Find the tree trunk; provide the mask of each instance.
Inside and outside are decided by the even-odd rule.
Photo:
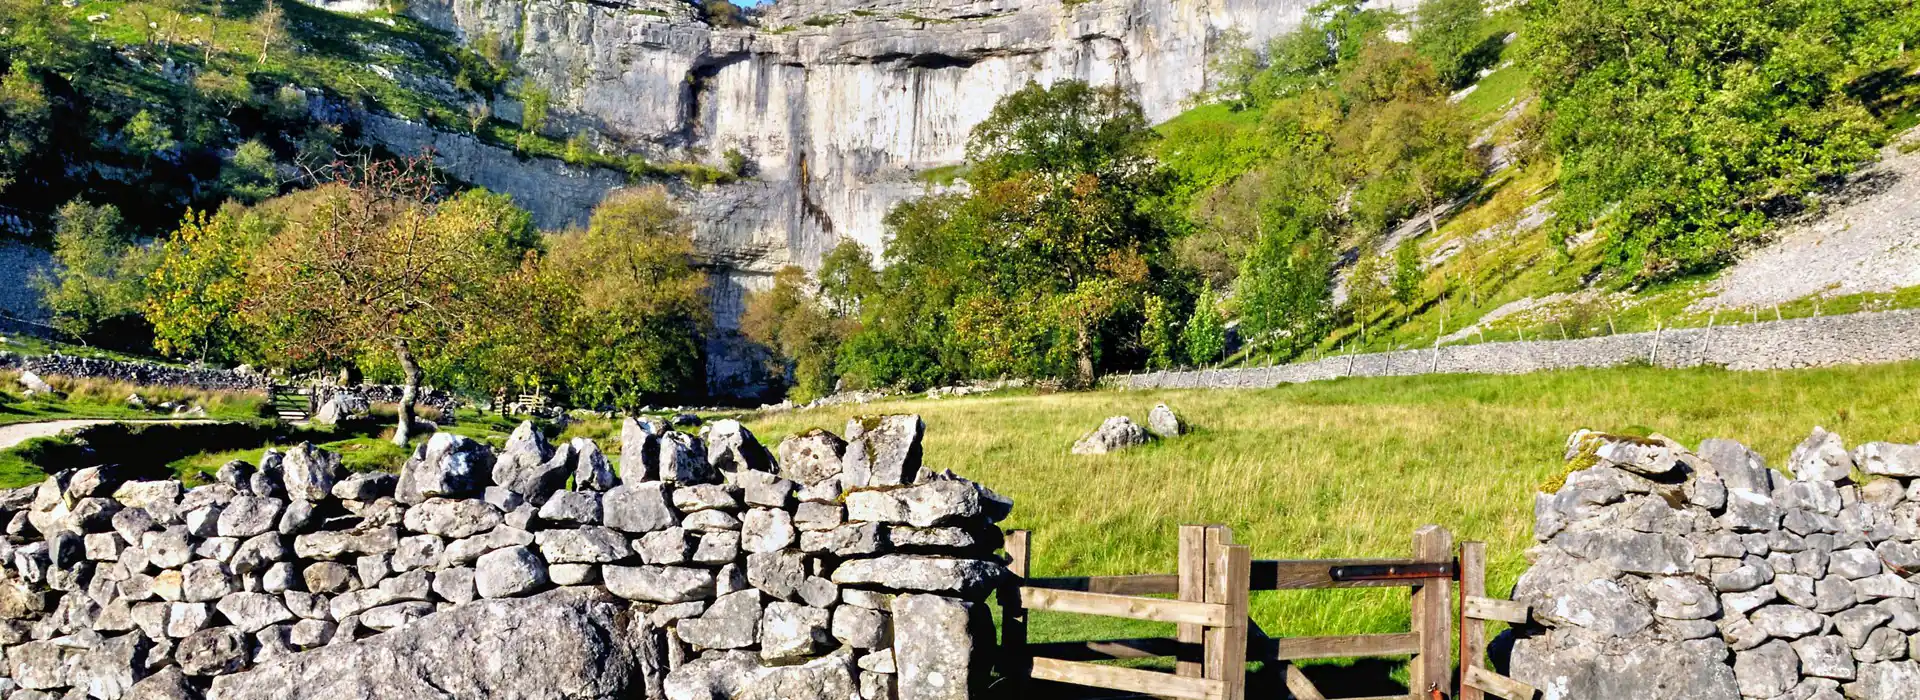
[[[422,378],[422,374],[407,341],[400,340],[394,342],[394,349],[404,375],[403,391],[397,410],[398,417],[396,430],[393,440],[394,444],[403,447],[407,446],[414,419],[414,411]]]
[[[1091,329],[1082,326],[1078,332],[1076,353],[1077,357],[1077,380],[1080,388],[1091,388],[1094,383],[1094,365],[1092,355]]]

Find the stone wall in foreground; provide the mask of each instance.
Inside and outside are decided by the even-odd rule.
[[[1151,372],[1102,378],[1104,387],[1123,389],[1208,388],[1258,388],[1347,377],[1402,376],[1445,373],[1516,374],[1563,369],[1611,367],[1642,362],[1668,368],[1714,366],[1737,370],[1763,370],[1920,360],[1920,311],[1890,311],[1782,320],[1705,328],[1688,328],[1556,341],[1500,342],[1331,357],[1313,361],[1266,367]]]
[[[308,444],[266,452],[260,463],[231,462],[206,486],[118,480],[113,469],[91,468],[58,474],[39,485],[0,494],[0,522],[7,523],[0,576],[0,696],[11,700],[157,698],[320,700],[510,697],[530,700],[895,698],[959,700],[983,676],[994,637],[982,600],[1004,574],[996,526],[1012,505],[983,486],[922,466],[920,419],[902,415],[854,420],[845,439],[823,430],[790,437],[772,454],[736,421],[716,421],[699,438],[631,418],[623,425],[618,469],[590,439],[551,445],[527,423],[499,450],[444,432],[419,447],[398,474],[344,473],[338,456]]]
[[[1874,442],[1847,450],[1838,436],[1818,429],[1792,452],[1786,472],[1771,470],[1758,454],[1731,440],[1705,440],[1696,452],[1665,439],[1624,438],[1581,431],[1569,439],[1568,458],[1576,468],[1556,494],[1537,496],[1533,565],[1517,582],[1513,598],[1530,605],[1535,624],[1521,627],[1512,651],[1511,676],[1541,688],[1547,700],[1650,698],[1677,700],[1920,700],[1920,446]]]

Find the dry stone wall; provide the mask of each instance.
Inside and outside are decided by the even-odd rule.
[[[1709,328],[1690,328],[1558,341],[1500,342],[1322,358],[1314,361],[1267,367],[1152,372],[1103,378],[1109,388],[1134,389],[1205,388],[1258,388],[1347,377],[1404,376],[1441,373],[1516,374],[1562,369],[1608,367],[1639,363],[1668,367],[1718,366],[1736,370],[1763,370],[1920,360],[1920,312],[1890,311],[1762,322]]]
[[[1732,440],[1706,440],[1695,452],[1664,438],[1628,438],[1581,431],[1570,438],[1567,456],[1578,467],[1555,493],[1536,497],[1532,565],[1515,586],[1514,598],[1531,606],[1534,623],[1520,628],[1511,655],[1511,675],[1541,689],[1547,700],[1646,698],[1681,700],[1920,700],[1920,445],[1871,442],[1847,451],[1839,436],[1818,429],[1792,452],[1786,472],[1770,469],[1760,455]]]
[[[853,420],[843,437],[819,430],[790,437],[770,452],[736,421],[715,421],[697,437],[640,419],[624,421],[617,464],[590,439],[551,444],[526,423],[497,451],[464,437],[440,432],[417,449],[398,474],[346,473],[337,455],[305,444],[220,468],[215,483],[186,489],[177,481],[122,481],[106,467],[63,472],[36,486],[0,493],[0,522],[7,523],[0,576],[0,696],[11,700],[157,698],[326,700],[500,697],[552,700],[802,698],[931,700],[964,698],[984,672],[994,637],[982,600],[1005,574],[996,526],[1012,503],[977,484],[923,465],[919,417],[898,415]]]

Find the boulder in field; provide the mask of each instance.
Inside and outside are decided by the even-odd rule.
[[[1126,416],[1114,416],[1105,420],[1100,427],[1084,436],[1072,446],[1072,453],[1082,455],[1104,454],[1140,445],[1146,444],[1149,440],[1149,433]]]
[[[1159,403],[1149,412],[1147,430],[1157,437],[1168,439],[1179,437],[1187,431],[1187,427],[1183,420],[1165,403]]]

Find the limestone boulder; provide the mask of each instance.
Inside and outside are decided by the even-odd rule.
[[[453,700],[459,698],[515,698],[521,700],[622,700],[645,695],[642,680],[657,673],[655,643],[644,627],[634,623],[612,596],[589,589],[566,589],[534,597],[480,601],[417,620],[406,627],[355,642],[329,645],[244,673],[215,679],[208,700],[248,700],[271,697],[280,700]]]
[[[1073,445],[1071,453],[1079,455],[1092,455],[1109,453],[1145,444],[1149,441],[1149,433],[1126,416],[1116,416],[1106,419],[1098,428],[1084,436]]]

